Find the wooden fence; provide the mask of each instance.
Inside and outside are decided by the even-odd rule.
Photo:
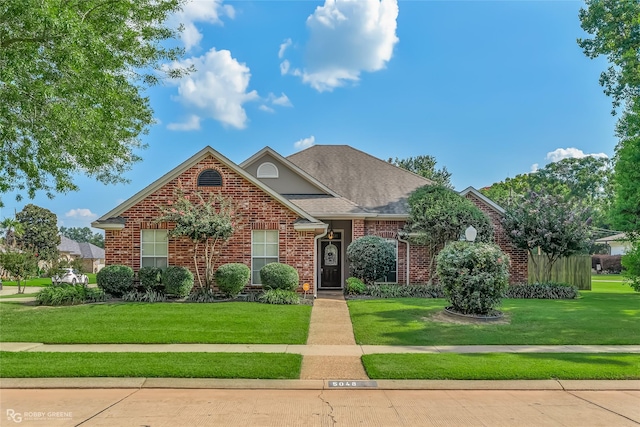
[[[551,273],[551,281],[565,283],[577,286],[581,290],[591,290],[591,255],[574,255],[572,256],[558,259],[553,265]],[[539,273],[538,277],[543,277],[543,273],[548,264],[546,256],[542,255],[530,255],[528,266],[528,279],[530,284],[536,281],[536,265]],[[531,258],[535,256],[535,265]]]

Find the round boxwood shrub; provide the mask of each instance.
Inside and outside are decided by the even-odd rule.
[[[277,263],[269,263],[260,269],[260,276],[263,288],[264,290],[275,289],[280,289],[292,291],[296,290],[299,285],[299,276],[297,270],[293,267],[285,264]]]
[[[437,257],[437,272],[443,288],[444,293],[451,305],[450,309],[458,313],[476,315],[494,315],[508,286],[509,268],[509,258],[494,244],[457,241],[447,244]]]
[[[138,273],[140,284],[146,291],[164,292],[164,287],[161,281],[163,269],[156,267],[145,266],[147,267],[141,267]]]
[[[103,267],[97,274],[96,277],[98,287],[102,289],[106,293],[116,297],[120,297],[125,293],[132,291],[134,288],[133,278],[134,280],[134,272],[130,267],[122,265],[111,265]]]
[[[347,257],[350,263],[350,274],[354,277],[358,278],[369,284],[377,280],[383,279],[396,265],[395,248],[383,238],[376,236],[365,236],[353,241],[347,248]]]
[[[228,263],[220,266],[215,273],[215,281],[220,291],[228,298],[233,298],[237,296],[248,282],[250,278],[250,271],[249,267],[241,263]]]
[[[162,283],[164,284],[166,293],[178,297],[186,297],[190,292],[194,284],[194,278],[190,270],[185,267],[176,266],[172,266],[165,269],[162,276]]]

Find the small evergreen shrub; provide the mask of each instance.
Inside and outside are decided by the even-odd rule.
[[[215,280],[220,292],[228,298],[236,298],[250,279],[250,268],[244,264],[238,263],[228,263],[220,266],[215,273]]]
[[[166,297],[163,293],[149,289],[143,292],[133,291],[128,292],[123,295],[122,298],[123,301],[132,302],[147,302],[151,303],[158,302],[162,302],[166,301]]]
[[[505,298],[536,299],[576,299],[579,295],[578,288],[569,284],[549,282],[550,283],[518,284],[511,285],[506,289]]]
[[[268,289],[259,297],[259,301],[265,303],[269,304],[288,305],[295,305],[300,304],[300,296],[296,292],[288,290],[280,289]]]
[[[105,293],[109,294],[115,297],[120,297],[125,293],[132,291],[134,287],[133,281],[134,277],[134,272],[130,267],[122,265],[110,265],[101,269],[96,276],[98,287],[102,289]]]
[[[366,289],[366,286],[363,281],[355,277],[349,277],[346,281],[345,294],[350,295],[359,295],[364,293]]]
[[[444,293],[451,305],[452,310],[462,314],[483,315],[495,314],[496,309],[500,304],[503,296],[507,289],[509,273],[509,258],[495,244],[483,243],[472,243],[460,241],[448,243],[437,257],[437,272],[443,287]]]
[[[107,301],[107,296],[103,290],[99,288],[85,287],[85,303],[102,302]]]
[[[279,289],[289,291],[295,291],[299,285],[299,276],[297,270],[293,267],[285,264],[277,263],[269,263],[260,269],[260,276],[262,284],[264,290]]]
[[[369,284],[386,276],[396,265],[396,260],[395,249],[384,239],[377,236],[364,236],[353,241],[347,248],[347,257],[350,263],[350,274],[355,277]]]
[[[190,270],[185,267],[176,266],[172,266],[165,269],[162,276],[162,282],[164,285],[166,294],[172,295],[179,298],[186,297],[190,292],[194,284],[194,278]]]
[[[198,287],[197,289],[190,293],[186,299],[186,301],[190,302],[199,303],[207,303],[219,301],[220,297],[210,288],[204,287]]]
[[[155,267],[145,266],[147,267],[141,267],[138,273],[139,283],[140,281],[140,286],[146,290],[152,290],[157,292],[161,292],[165,289],[161,281],[163,272],[161,268]]]

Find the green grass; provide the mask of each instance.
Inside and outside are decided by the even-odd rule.
[[[56,307],[33,306],[17,303],[5,302],[0,305],[0,341],[9,342],[76,343],[233,343],[256,344],[304,344],[307,340],[311,307],[306,305],[292,305],[288,306],[238,302],[205,304],[171,303],[110,303]]]
[[[609,285],[594,283],[595,291],[581,291],[581,298],[574,300],[542,300],[504,299],[501,309],[510,318],[510,324],[465,325],[428,321],[430,317],[440,312],[448,303],[443,299],[416,299],[352,300],[348,302],[357,344],[382,345],[550,345],[575,344],[598,344],[607,345],[640,344],[640,295],[629,288],[629,292],[606,292]]]
[[[447,354],[383,354],[363,355],[362,360],[370,379],[413,379],[500,380],[568,379],[617,380],[640,379],[640,355],[636,354],[535,353],[520,354],[499,353]]]
[[[302,356],[295,354],[271,353],[60,353],[38,352],[0,352],[0,378],[82,377],[160,377],[191,378],[250,378],[273,379],[299,379]]]
[[[592,292],[607,293],[632,293],[636,292],[625,282],[625,278],[618,274],[616,275],[592,275]]]

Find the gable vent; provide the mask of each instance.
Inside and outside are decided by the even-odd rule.
[[[222,186],[222,178],[219,172],[212,169],[203,171],[198,177],[197,185],[200,186],[211,187],[218,186]]]

